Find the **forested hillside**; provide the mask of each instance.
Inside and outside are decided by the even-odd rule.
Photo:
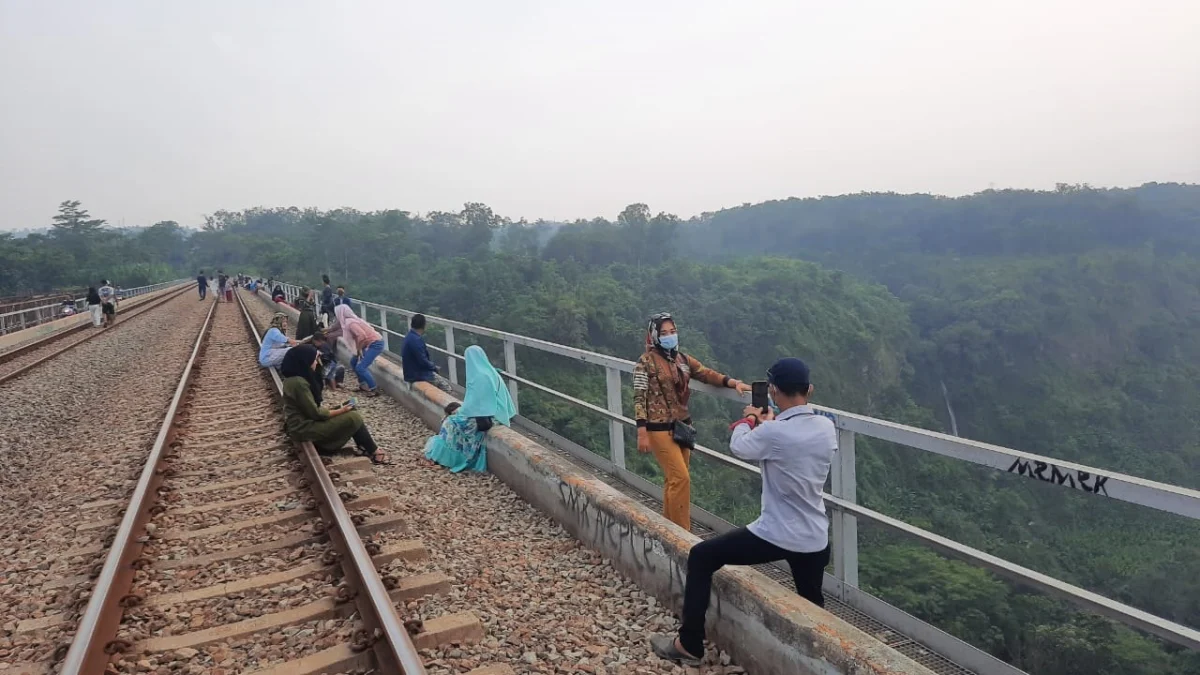
[[[634,358],[647,314],[666,309],[677,314],[684,349],[733,375],[755,380],[779,355],[794,354],[810,361],[819,403],[949,432],[951,409],[960,435],[1159,480],[1200,488],[1200,186],[1150,184],[1125,191],[1062,185],[1054,192],[992,191],[955,199],[921,195],[867,194],[748,205],[686,220],[633,204],[616,217],[566,224],[511,222],[478,203],[452,214],[264,209],[214,213],[198,232],[162,222],[131,237],[107,232],[75,204],[52,232],[23,239],[0,238],[0,291],[84,283],[113,269],[153,271],[163,278],[203,266],[312,283],[325,271],[355,296]],[[869,507],[1193,627],[1200,625],[1200,527],[1183,519],[859,438],[859,499]],[[870,591],[1033,673],[1200,675],[1200,657],[1000,581],[986,573],[862,526],[862,578]],[[755,517],[758,486],[698,461],[695,472],[696,501],[738,522]],[[602,454],[607,452],[606,424],[563,403],[522,391],[522,412]],[[539,382],[603,404],[604,380],[596,369],[519,351],[520,372]],[[694,412],[707,445],[722,446],[729,410],[700,396]],[[630,464],[649,477],[658,469],[635,455]]]

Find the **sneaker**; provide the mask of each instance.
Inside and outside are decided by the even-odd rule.
[[[676,647],[676,635],[651,635],[649,641],[653,652],[662,659],[669,660],[686,667],[700,667],[701,659],[688,654]]]

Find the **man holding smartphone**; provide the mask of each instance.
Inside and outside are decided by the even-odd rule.
[[[709,604],[713,574],[726,565],[753,565],[782,560],[788,561],[798,593],[818,606],[823,606],[822,582],[824,568],[829,564],[828,519],[821,494],[838,444],[836,430],[831,419],[816,414],[807,401],[813,390],[808,367],[798,358],[785,358],[776,362],[768,372],[768,401],[765,409],[751,405],[744,410],[744,417],[731,425],[730,452],[739,458],[760,463],[762,483],[761,516],[751,524],[695,545],[689,553],[682,622],[678,635],[651,635],[651,647],[659,657],[697,668],[704,654],[705,616]],[[780,410],[777,416],[772,410],[771,401]]]

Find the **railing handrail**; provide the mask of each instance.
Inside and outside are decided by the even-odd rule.
[[[1066,487],[1143,505],[1200,521],[1200,491],[1054,459],[1001,446],[974,441],[822,406],[813,406],[817,411],[831,419],[840,430],[864,435]],[[1200,649],[1200,631],[1108,598],[866,508],[838,494],[835,486],[835,495],[823,494],[826,502],[839,514],[860,517],[916,538],[949,555],[977,564],[998,574],[1071,601],[1086,608],[1193,649]],[[507,332],[425,314],[427,323],[505,341],[505,368],[499,371],[507,381],[528,386],[604,417],[611,423],[632,426],[636,423],[616,410],[604,408],[518,376],[510,345],[517,344],[622,372],[631,372],[636,362]],[[721,463],[756,474],[761,473],[759,467],[697,444],[696,451]],[[691,380],[692,389],[742,403],[746,401],[729,389],[716,388]],[[415,311],[359,300],[351,300],[362,307],[411,318]],[[459,361],[465,361],[464,355],[428,344],[430,350]],[[300,287],[283,283],[288,299],[295,299]],[[386,336],[406,334],[368,321]]]
[[[1200,491],[992,444],[958,437],[815,404],[814,409],[831,418],[837,427],[922,450],[1079,490],[1166,511],[1200,521]],[[637,362],[517,334],[426,314],[427,323],[450,327],[597,365],[615,368],[630,374]],[[716,388],[692,379],[691,389],[736,402],[746,402],[731,390]],[[354,299],[356,304],[409,317],[416,313],[410,310]],[[403,337],[404,333],[384,328],[392,335]],[[1159,496],[1158,500],[1148,499],[1145,493]],[[1038,463],[1046,465],[1038,472]],[[1078,477],[1084,473],[1082,484]]]
[[[134,296],[162,288],[180,284],[188,281],[188,279],[176,279],[176,280],[126,289],[119,289],[118,294],[118,298],[125,298]],[[21,310],[17,310],[0,314],[0,318],[19,315],[42,310],[62,307],[64,302],[60,301],[59,302],[31,307]],[[86,297],[72,299],[73,306],[77,306],[82,302],[86,301]]]

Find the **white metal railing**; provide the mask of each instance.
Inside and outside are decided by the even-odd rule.
[[[861,518],[919,540],[945,554],[975,564],[1018,583],[1064,598],[1078,605],[1180,645],[1200,650],[1200,631],[1151,614],[884,515],[856,504],[855,437],[860,434],[1044,482],[1066,489],[1141,505],[1200,521],[1200,491],[1095,468],[816,405],[814,409],[834,422],[839,432],[839,452],[831,470],[831,494],[824,495],[831,513],[834,574],[826,584],[835,596],[854,607],[922,640],[954,661],[983,673],[1017,673],[1016,669],[866,594],[858,588],[857,518]],[[458,386],[457,362],[465,358],[456,351],[455,330],[504,342],[504,376],[519,412],[518,388],[524,386],[545,393],[608,419],[610,460],[605,459],[532,422],[538,432],[567,445],[580,458],[640,488],[661,496],[661,489],[626,469],[624,427],[635,426],[635,421],[623,415],[621,373],[632,373],[633,361],[472,324],[426,315],[427,323],[445,329],[445,348],[429,345],[430,349],[449,358],[448,380]],[[603,367],[606,375],[606,406],[601,407],[517,376],[516,345]],[[388,327],[388,315],[410,319],[414,311],[352,299],[360,317],[366,319],[365,307],[380,312],[380,324],[373,324],[385,338],[406,335]],[[744,472],[759,473],[759,467],[699,445],[695,451],[711,459]],[[733,390],[715,388],[692,380],[691,388],[713,396],[745,403]],[[694,518],[719,532],[732,525],[700,509],[694,509]],[[299,296],[299,286],[282,284],[289,302]]]
[[[0,324],[8,331],[20,330],[58,319],[63,317],[61,311],[64,306],[64,301],[0,314]],[[118,299],[127,299],[187,282],[189,279],[178,279],[172,281],[126,289],[117,288]],[[71,306],[78,312],[86,309],[86,297],[72,299]],[[34,313],[34,317],[26,317],[30,313]]]

